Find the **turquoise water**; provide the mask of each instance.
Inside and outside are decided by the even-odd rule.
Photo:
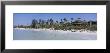
[[[42,31],[37,31],[26,29],[27,30],[18,29],[14,29],[13,38],[13,40],[96,40],[97,38],[97,33],[83,33],[69,32],[65,32],[51,31],[46,31],[40,30]]]

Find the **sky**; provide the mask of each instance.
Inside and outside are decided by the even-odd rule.
[[[40,20],[38,19],[46,20],[51,18],[55,21],[60,21],[60,20],[65,18],[70,21],[72,17],[74,20],[73,21],[78,18],[81,18],[83,20],[87,20],[87,21],[91,20],[96,21],[97,19],[97,14],[95,13],[14,13],[13,16],[13,22],[14,26],[17,25],[30,25],[33,19]]]

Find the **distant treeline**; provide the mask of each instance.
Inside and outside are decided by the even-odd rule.
[[[89,20],[91,21],[84,20],[80,19],[82,18],[77,18],[75,21],[74,18],[70,18],[72,19],[70,21],[65,18],[64,19],[60,19],[60,21],[55,21],[51,18],[46,20],[38,19],[40,20],[33,19],[30,25],[26,26],[27,25],[22,25],[14,26],[14,28],[37,28],[35,29],[42,28],[46,28],[51,29],[49,28],[56,30],[73,30],[71,29],[79,30],[82,29],[95,31],[94,30],[96,31],[97,29],[97,21],[96,21]]]

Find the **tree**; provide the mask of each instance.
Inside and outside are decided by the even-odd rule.
[[[60,24],[63,24],[63,21],[62,18]]]
[[[50,20],[48,18],[47,22],[49,26],[50,24]]]
[[[50,25],[54,24],[53,23],[53,19],[51,17],[50,21]]]
[[[80,20],[82,18],[76,18]]]
[[[35,20],[35,28],[38,28],[38,22],[39,21]]]
[[[36,20],[34,19],[33,18],[31,25],[32,28],[35,28],[36,24]]]
[[[44,24],[46,22],[43,20],[42,19],[41,24]]]
[[[71,18],[71,22],[73,22],[74,18]]]
[[[58,21],[55,22],[58,24]]]
[[[65,24],[67,21],[67,19],[66,18],[63,19],[64,21]]]
[[[64,20],[63,29],[66,30],[67,30],[67,21],[69,21],[65,18],[62,20]]]
[[[39,20],[39,24],[41,24],[42,20],[40,18]]]
[[[38,24],[38,22],[39,21],[35,20],[35,23]]]

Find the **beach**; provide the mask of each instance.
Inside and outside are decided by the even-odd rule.
[[[41,29],[27,28],[14,28],[14,32],[13,35],[14,33],[13,38],[15,40],[96,40],[97,38],[97,32],[95,31],[96,32],[87,31],[83,31],[81,32],[77,30],[78,31],[73,32],[69,30],[65,31],[61,30],[57,30],[47,29],[44,28],[44,29],[39,28]]]

